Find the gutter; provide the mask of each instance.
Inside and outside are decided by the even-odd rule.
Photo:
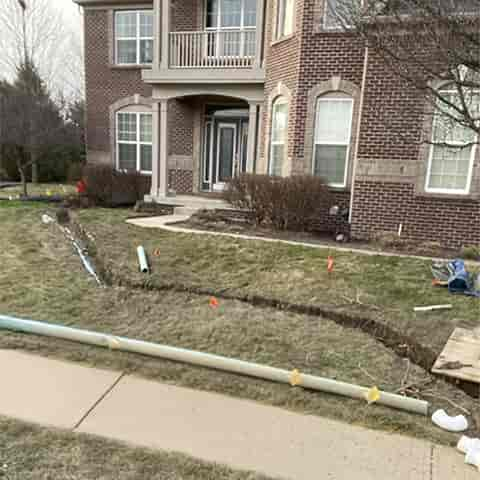
[[[352,171],[352,181],[350,198],[348,222],[351,226],[353,214],[353,207],[355,188],[355,181],[358,159],[358,153],[360,141],[360,135],[362,120],[363,108],[368,64],[369,48],[367,44],[365,48],[363,71],[362,78],[359,109],[358,118],[355,141],[355,147]]]

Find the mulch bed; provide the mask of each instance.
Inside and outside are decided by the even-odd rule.
[[[452,259],[461,256],[459,250],[446,248],[431,242],[425,242],[421,243],[404,239],[399,239],[397,244],[391,244],[380,242],[371,242],[352,240],[348,242],[336,242],[332,232],[307,232],[279,231],[267,226],[254,226],[245,215],[235,215],[222,211],[210,210],[199,212],[186,221],[176,225],[206,231],[211,231],[238,234],[299,242],[306,242],[319,245],[367,250],[376,252],[414,255],[448,259]]]

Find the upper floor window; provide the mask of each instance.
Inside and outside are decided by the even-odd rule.
[[[277,19],[276,38],[279,39],[288,36],[292,34],[294,30],[294,22],[295,4],[295,0],[277,0]]]
[[[208,0],[206,14],[206,28],[227,28],[256,27],[256,0]]]
[[[350,26],[352,22],[351,17],[355,13],[353,9],[354,5],[355,5],[354,0],[324,0],[325,3],[323,21],[323,27],[326,29],[339,29]]]
[[[271,129],[269,173],[271,175],[281,176],[282,174],[283,165],[286,154],[288,119],[288,103],[285,97],[278,97],[274,102],[272,108],[272,122]]]
[[[117,168],[120,170],[135,170],[144,173],[151,173],[152,169],[152,114],[140,112],[118,112],[116,118],[116,125],[117,139],[116,143],[117,159]]]
[[[342,97],[324,97],[317,100],[314,140],[314,147],[313,170],[314,175],[322,177],[330,186],[342,188],[346,186],[347,181],[348,161],[350,154],[351,131],[353,112],[353,99]]]
[[[119,11],[115,12],[115,37],[116,63],[120,65],[139,65],[152,63],[153,59],[153,10],[139,10],[137,11]]]
[[[206,29],[213,32],[208,36],[208,50],[210,56],[241,56],[250,57],[255,55],[256,39],[256,0],[207,0],[206,17]]]
[[[437,113],[434,118],[433,123],[432,137],[429,155],[426,183],[425,188],[427,192],[437,193],[468,194],[470,190],[477,139],[475,132],[471,129],[462,125],[458,122],[454,108],[444,109],[444,113]],[[457,91],[447,92],[441,96],[454,105],[461,102]],[[473,93],[467,101],[472,103],[471,107],[480,111],[480,93]]]

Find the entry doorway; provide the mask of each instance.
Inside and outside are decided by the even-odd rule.
[[[202,191],[220,192],[224,190],[228,179],[246,171],[248,131],[248,109],[216,106],[207,106],[204,124],[203,147],[201,181],[201,187]]]

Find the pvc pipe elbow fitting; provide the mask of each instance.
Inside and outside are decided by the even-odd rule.
[[[432,416],[432,422],[441,428],[448,431],[455,432],[460,432],[464,431],[468,428],[468,424],[467,420],[464,415],[460,415],[453,417],[449,416],[443,409],[441,409],[434,412]]]

